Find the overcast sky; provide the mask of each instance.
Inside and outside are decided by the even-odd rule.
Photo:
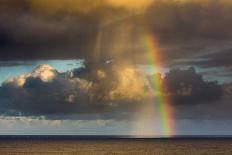
[[[175,125],[175,134],[182,135],[186,134],[203,135],[207,134],[222,135],[231,135],[232,107],[231,103],[232,93],[232,3],[228,0],[204,0],[200,1],[190,0],[166,0],[121,0],[117,1],[111,0],[15,0],[0,0],[0,127],[0,134],[116,134],[123,135],[134,134],[138,123],[135,118],[148,103],[148,88],[160,91],[150,87],[153,74],[161,73],[161,82],[165,88],[164,96],[169,96],[171,101],[170,106],[173,112],[171,120]],[[146,48],[145,37],[141,30],[146,31],[156,42],[157,55],[162,58],[162,63],[150,64]],[[148,119],[147,128],[152,128],[159,135],[163,133],[160,124],[161,118],[157,113]],[[155,92],[151,98],[157,98]],[[150,131],[145,130],[143,134]]]

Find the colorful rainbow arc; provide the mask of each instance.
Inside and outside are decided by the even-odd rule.
[[[174,127],[172,112],[172,110],[170,106],[168,97],[164,95],[164,91],[162,83],[159,74],[155,75],[151,78],[151,84],[152,88],[150,88],[151,95],[152,101],[158,109],[162,130],[160,134],[164,136],[170,137],[174,135],[175,131]],[[159,51],[157,47],[157,42],[155,38],[152,33],[148,33],[146,30],[144,25],[142,25],[141,28],[141,34],[144,42],[146,53],[147,51],[148,56],[148,60],[149,64],[151,64],[153,73],[158,73],[157,67],[161,61]]]

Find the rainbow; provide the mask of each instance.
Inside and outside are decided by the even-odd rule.
[[[173,121],[172,110],[170,106],[168,97],[164,95],[164,89],[161,81],[161,77],[157,74],[153,76],[152,77],[150,81],[151,81],[150,91],[151,99],[154,105],[153,107],[158,111],[159,118],[159,122],[161,127],[161,131],[158,134],[162,136],[169,137],[173,136],[175,133],[174,125]],[[159,66],[161,62],[161,60],[159,50],[157,47],[157,42],[153,34],[146,31],[145,26],[141,26],[141,31],[140,29],[142,39],[144,43],[144,47],[147,54],[148,63],[151,65],[153,74],[154,73],[158,73],[157,66]],[[157,135],[157,133],[155,134],[153,135]]]

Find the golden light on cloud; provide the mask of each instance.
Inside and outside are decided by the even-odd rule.
[[[27,78],[31,77],[36,78],[38,78],[44,82],[48,82],[54,79],[56,75],[56,73],[55,69],[48,65],[39,65],[38,67],[34,69],[31,73],[27,74],[23,74],[19,76],[12,77],[8,79],[3,83],[6,84],[10,84],[16,87],[23,87],[25,83]]]
[[[145,9],[145,8],[151,4],[154,0],[107,0],[110,5],[117,7],[124,7],[128,9],[141,10]]]
[[[114,7],[120,7],[128,9],[137,10],[142,10],[144,9],[154,1],[152,0],[27,0],[27,4],[28,3],[31,10],[41,14],[50,15],[54,15],[57,13],[87,13],[97,8],[102,7],[109,7],[107,6]]]
[[[55,77],[55,69],[48,65],[39,65],[38,67],[34,69],[30,76],[38,78],[36,77],[39,77],[42,81],[47,82],[51,80]]]
[[[116,87],[109,92],[109,95],[112,101],[118,98],[124,98],[124,97],[128,99],[140,100],[145,97],[146,94],[144,88],[144,81],[143,76],[141,76],[140,72],[138,72],[135,68],[130,66],[126,66],[125,68],[116,69],[116,73],[118,78],[117,80],[118,80]]]
[[[26,75],[22,75],[18,77],[13,77],[6,80],[5,83],[11,83],[15,86],[18,87],[22,87],[24,85],[26,77],[28,77]]]
[[[36,12],[49,15],[53,15],[57,13],[80,13],[78,12],[84,13],[88,12],[93,9],[98,7],[102,4],[103,0],[64,0],[29,0],[28,2],[31,9]]]

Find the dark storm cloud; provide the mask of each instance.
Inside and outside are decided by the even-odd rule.
[[[228,1],[225,0],[221,1],[209,1],[205,0],[201,1],[190,1],[192,0],[178,3],[178,1],[157,1],[147,9],[146,14],[146,24],[155,35],[160,41],[161,45],[161,49],[162,55],[167,64],[170,66],[177,60],[182,59],[182,66],[186,65],[190,66],[193,65],[197,65],[201,67],[206,67],[229,66],[232,59],[230,55],[231,55],[231,42],[230,42],[232,35],[230,29],[232,26],[232,18],[231,13],[232,4]],[[210,55],[203,55],[209,52],[210,53],[214,52],[218,54],[216,55],[221,55],[219,59],[217,56],[213,57]],[[225,48],[230,45],[229,49]],[[192,59],[191,62],[187,60]],[[225,50],[229,50],[225,53]],[[228,57],[224,56],[228,54]],[[207,60],[202,60],[204,58]]]
[[[165,40],[171,40],[175,41],[181,39],[209,38],[214,39],[225,39],[230,38],[231,40],[232,34],[230,30],[232,25],[232,21],[231,10],[232,6],[231,2],[226,0],[214,1],[207,0],[197,1],[190,0],[182,2],[180,1],[174,1],[157,1],[152,4],[147,10],[146,14],[146,18],[149,26],[159,37]]]
[[[105,17],[111,18],[112,15],[117,16],[121,14],[119,10],[123,9],[116,9],[109,6],[99,6],[95,9],[91,9],[87,12],[78,11],[82,8],[72,8],[71,10],[67,8],[61,9],[58,13],[56,10],[54,15],[41,14],[42,12],[38,12],[31,8],[30,6],[32,2],[28,1],[24,1],[26,7],[18,1],[13,0],[12,2],[2,0],[0,10],[1,10],[0,19],[0,49],[1,47],[0,59],[4,60],[9,59],[49,59],[81,58],[87,58],[91,55],[90,51],[93,51],[97,33],[99,28],[99,25]],[[45,8],[48,4],[45,0],[39,7]],[[65,3],[67,2],[62,0],[58,3]],[[79,3],[82,1],[73,1],[73,3]],[[71,1],[68,2],[68,5],[71,5]],[[71,11],[75,9],[75,13]],[[22,5],[18,5],[19,2]]]
[[[223,90],[223,97],[219,100],[213,100],[206,102],[208,101],[201,101],[200,103],[196,104],[176,104],[175,107],[175,117],[178,119],[190,119],[198,121],[205,120],[230,120],[232,116],[231,110],[232,106],[231,102],[232,96],[232,85],[230,82],[229,84],[225,84],[221,85],[221,87]],[[191,105],[191,109],[190,106],[190,105]]]
[[[163,82],[164,82],[165,90],[169,97],[170,101],[173,105],[174,118],[179,119],[189,119],[197,121],[206,120],[228,120],[232,117],[231,110],[232,106],[231,102],[232,96],[232,89],[231,84],[224,84],[220,85],[215,81],[208,81],[200,74],[195,72],[194,68],[190,68],[184,70],[176,69],[172,70],[168,73],[166,75]]]
[[[167,73],[164,79],[164,84],[166,92],[170,95],[171,100],[175,103],[183,103],[187,104],[196,103],[200,103],[206,101],[220,100],[223,94],[223,89],[221,85],[220,85],[215,81],[216,82],[212,82],[204,81],[204,80],[202,75],[197,73],[196,72],[194,68],[190,68],[186,70],[174,69]]]
[[[0,31],[1,36],[0,39],[1,52],[0,55],[1,59],[38,59],[42,58],[46,59],[53,58],[75,58],[77,54],[80,57],[84,55],[82,51],[86,51],[91,50],[87,47],[92,43],[91,39],[94,39],[95,32],[97,27],[97,22],[79,21],[70,21],[67,19],[59,19],[61,20],[53,19],[45,19],[41,17],[37,17],[30,15],[25,14],[21,14],[16,17],[4,17],[7,19],[0,19],[1,26]],[[67,56],[64,51],[67,51]]]
[[[174,59],[191,55],[194,49],[186,51],[179,43],[192,45],[193,40],[217,40],[230,40],[232,35],[230,29],[232,25],[231,18],[232,4],[228,1],[192,1],[185,2],[177,1],[162,1],[156,0],[153,4],[146,2],[149,6],[142,13],[128,10],[130,8],[139,8],[140,4],[136,1],[132,5],[131,1],[125,1],[115,2],[110,0],[106,2],[100,1],[93,2],[89,1],[84,2],[80,0],[74,1],[68,1],[60,0],[55,4],[44,1],[19,1],[13,0],[11,1],[1,0],[0,15],[0,59],[4,60],[9,59],[58,59],[72,58],[100,59],[121,58],[125,59],[129,58],[133,61],[134,58],[136,62],[146,62],[146,55],[144,51],[144,42],[139,31],[139,23],[143,21],[146,28],[154,34],[160,42],[160,46],[163,47],[161,51],[164,58],[168,62]],[[79,5],[70,5],[74,3]],[[92,53],[98,53],[96,56]],[[210,44],[205,46],[212,46]],[[105,25],[103,29],[102,25]]]

